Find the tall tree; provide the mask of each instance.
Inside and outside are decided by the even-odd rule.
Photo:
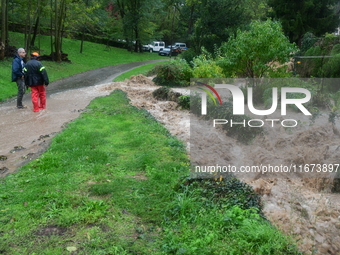
[[[182,9],[183,3],[181,0],[168,0],[163,2],[165,2],[165,3],[164,7],[160,13],[158,24],[158,29],[162,35],[162,40],[163,40],[168,44],[172,45],[176,39],[177,40],[182,41],[182,38],[183,32],[186,32],[186,29],[183,29],[183,22],[181,22],[180,18],[180,14]]]
[[[33,19],[34,25],[33,29],[32,27],[33,33],[32,38],[30,42],[31,46],[34,46],[35,44],[35,40],[38,33],[38,32],[40,25],[40,20],[43,7],[44,6],[45,6],[47,0],[38,0],[36,8],[36,11]],[[42,2],[44,3],[41,3]]]
[[[249,15],[250,16],[252,20],[264,20],[267,18],[268,12],[270,9],[270,7],[268,5],[268,0],[246,0],[245,5],[245,10],[248,16]]]
[[[84,0],[80,1],[72,1],[67,3],[67,15],[65,19],[65,30],[67,30],[75,36],[80,39],[80,53],[83,53],[85,37],[88,33],[94,36],[102,35],[101,34],[102,27],[105,22],[99,19],[104,18],[103,14],[106,13],[98,0]]]
[[[158,0],[153,1],[151,5],[147,0],[116,0],[116,5],[119,11],[119,15],[122,19],[123,29],[124,36],[127,44],[128,49],[136,51],[141,51],[142,44],[148,36],[144,35],[148,32],[147,26],[148,27],[150,21],[153,17],[152,16],[155,12],[155,10],[160,3],[160,1]]]
[[[8,37],[7,39],[8,32],[8,18],[7,14],[8,8],[8,0],[1,0],[1,32],[0,51],[0,60],[4,60],[5,56],[6,47],[8,46]]]
[[[196,52],[200,50],[202,46],[211,52],[215,49],[215,45],[220,46],[222,42],[227,41],[229,37],[235,33],[237,28],[250,22],[251,16],[246,14],[246,0],[202,0],[198,2],[191,0],[190,2],[190,6],[184,6],[181,17],[187,21],[187,24],[192,24],[191,47],[195,49]]]
[[[282,24],[285,34],[289,37],[291,42],[296,42],[301,47],[301,39],[305,33],[310,32],[317,36],[321,36],[327,32],[334,32],[335,28],[339,25],[339,17],[336,13],[335,8],[338,1],[336,0],[298,0],[300,1],[292,0],[269,0],[268,3],[272,8],[273,11],[272,16],[280,20]]]
[[[51,12],[51,24],[55,26],[53,27],[54,31],[54,42],[52,39],[52,45],[51,47],[54,51],[54,60],[58,62],[62,61],[62,37],[64,26],[65,19],[66,15],[66,0],[54,0],[54,4],[53,6],[52,0],[51,1],[52,12],[54,12],[54,17],[53,17]]]

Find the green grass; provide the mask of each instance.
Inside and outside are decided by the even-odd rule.
[[[129,79],[132,75],[136,75],[141,74],[145,75],[152,69],[157,65],[158,65],[168,62],[166,61],[162,62],[161,62],[144,65],[140,67],[138,67],[134,69],[124,73],[116,77],[114,80],[116,82],[124,81],[125,79]]]
[[[236,187],[245,187],[239,181],[231,182],[229,186],[224,182],[189,185],[184,177],[189,174],[189,161],[183,144],[174,137],[146,111],[132,107],[123,91],[117,90],[110,95],[93,100],[82,115],[56,136],[48,150],[39,158],[22,167],[19,171],[0,180],[0,253],[9,255],[24,254],[67,254],[76,248],[76,254],[189,254],[298,254],[290,239],[284,236],[280,232],[259,216],[258,210],[251,208],[241,208],[245,199],[253,196],[248,193],[233,193]],[[219,196],[210,197],[217,193],[211,189],[218,186]],[[244,194],[236,199],[237,194]]]
[[[63,78],[70,76],[74,74],[102,67],[133,62],[157,59],[162,59],[162,57],[155,53],[151,54],[147,52],[143,53],[132,53],[124,49],[112,47],[108,48],[104,45],[88,42],[84,42],[84,46],[83,53],[79,53],[80,49],[80,41],[71,39],[63,39],[63,52],[68,54],[68,59],[72,62],[54,63],[56,62],[43,61],[49,76],[51,82]],[[11,68],[12,58],[0,62],[0,102],[16,95],[17,91],[16,83],[11,81]],[[35,45],[40,45],[40,55],[50,54],[50,37],[39,35]],[[10,33],[10,45],[17,47],[23,47],[24,42],[23,38],[23,34],[17,33]]]
[[[75,121],[69,124],[68,128],[57,136],[48,150],[38,159],[25,166],[18,172],[9,176],[1,181],[0,252],[7,254],[65,254],[67,246],[76,246],[84,254],[101,254],[101,250],[108,254],[123,254],[128,251],[137,250],[146,254],[157,246],[156,240],[159,235],[159,225],[163,219],[162,212],[163,204],[171,201],[171,190],[180,174],[188,171],[188,160],[182,143],[172,143],[176,139],[169,135],[168,131],[144,110],[139,110],[129,105],[124,93],[118,91],[107,97],[95,99],[89,107],[87,112]],[[61,233],[50,236],[41,234],[52,228],[58,228]]]

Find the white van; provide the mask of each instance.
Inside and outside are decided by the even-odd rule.
[[[172,48],[176,48],[174,49],[178,48],[182,50],[186,50],[187,48],[186,43],[176,42],[173,46],[172,44]]]
[[[158,52],[163,49],[165,48],[165,43],[162,41],[153,41],[152,43],[147,45],[143,45],[143,50],[151,52]]]

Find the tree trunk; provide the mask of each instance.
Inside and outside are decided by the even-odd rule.
[[[188,26],[187,34],[190,35],[192,34],[193,20],[194,20],[193,18],[195,6],[196,5],[192,5],[190,9],[190,14]]]
[[[5,35],[6,40],[5,41],[5,45],[6,47],[9,46],[9,27],[8,16],[8,12],[9,0],[6,0],[6,5],[5,20],[5,29],[6,33],[5,31],[6,37]]]
[[[83,51],[83,47],[84,37],[84,31],[82,31],[81,41],[80,48],[80,53],[84,52]]]
[[[0,60],[4,60],[5,56],[5,52],[7,44],[7,23],[7,0],[1,0],[2,12],[1,10],[2,15],[1,24],[1,33],[0,52]]]
[[[31,41],[31,46],[34,46],[35,45],[35,41],[39,25],[40,18],[40,14],[37,15],[39,16],[37,16],[33,32],[33,35]]]
[[[28,7],[26,15],[25,27],[24,40],[25,43],[24,48],[28,51],[30,48],[30,32],[29,32],[31,25],[30,13],[31,11],[32,2],[33,1],[29,0],[28,5]]]
[[[84,38],[86,30],[84,29],[86,28],[82,28],[81,42],[80,49],[80,53],[84,52],[83,51]],[[90,6],[89,5],[89,1],[87,0],[85,4],[86,4],[86,7]]]
[[[39,23],[40,9],[40,0],[39,0],[37,4],[39,4],[38,5],[34,14],[34,16],[32,20],[29,14],[28,17],[29,20],[27,22],[29,25],[28,37],[27,42],[27,49],[31,49],[32,46],[34,46],[34,43],[38,27]],[[33,29],[33,26],[32,21],[34,21],[35,19],[35,25]],[[32,33],[32,29],[33,31],[33,36]],[[32,35],[32,40],[31,38]]]
[[[55,3],[55,59],[57,62],[61,62],[62,60],[62,32],[64,23],[64,19],[66,11],[66,0],[61,0],[60,3],[59,7],[56,0]]]
[[[60,48],[59,42],[58,25],[58,2],[59,1],[55,0],[55,13],[54,30],[55,34],[54,43],[54,60],[58,62],[60,61],[60,58],[58,58],[58,52]]]
[[[53,11],[52,11],[50,13],[51,17],[50,15],[50,42],[51,56],[53,61],[55,61],[55,55],[53,54],[54,48],[55,43],[54,42],[53,38],[54,34],[53,21]],[[53,9],[53,2],[54,1],[50,0],[50,4],[51,10],[54,10]]]

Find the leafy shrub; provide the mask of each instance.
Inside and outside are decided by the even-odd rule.
[[[314,46],[303,52],[305,57],[311,56],[312,57],[318,56],[321,58],[311,58],[299,59],[296,66],[296,70],[300,77],[318,77],[322,78],[325,77],[332,78],[336,78],[340,77],[340,70],[339,72],[340,64],[340,36],[329,34],[314,43]],[[323,57],[324,56],[332,56],[331,58]]]
[[[302,54],[306,52],[309,49],[316,43],[318,39],[313,33],[309,32],[308,32],[302,37],[301,44],[301,52]]]
[[[181,58],[184,59],[192,68],[192,64],[191,64],[194,58],[197,57],[197,53],[191,48],[189,48],[189,49],[182,52],[181,54]]]
[[[267,76],[275,71],[275,68],[274,68],[267,64],[275,60],[280,63],[284,63],[288,61],[291,53],[296,50],[296,46],[290,43],[288,39],[282,31],[282,27],[280,23],[275,21],[268,20],[266,21],[254,21],[250,23],[249,30],[244,31],[238,30],[236,37],[231,37],[227,43],[223,43],[220,49],[221,55],[218,61],[220,66],[222,67],[226,75],[231,74],[236,74],[237,77],[244,77],[259,78]],[[269,69],[273,72],[268,73]],[[278,72],[283,70],[276,70]],[[277,77],[280,74],[276,74]]]
[[[215,181],[214,179],[205,179],[185,178],[180,187],[182,190],[186,188],[198,190],[200,197],[205,197],[215,204],[219,204],[223,207],[230,208],[234,206],[237,206],[245,210],[248,209],[255,208],[258,213],[263,216],[262,209],[263,207],[260,196],[256,193],[254,191],[251,186],[245,183],[234,177],[230,177]]]
[[[340,76],[340,54],[336,54],[325,63],[322,68],[323,70],[323,75],[324,77],[333,78],[339,78]],[[339,44],[338,46],[340,46]],[[336,50],[338,50],[337,48]]]
[[[200,55],[200,56],[194,59],[193,62],[193,77],[198,78],[219,78],[224,77],[223,72],[223,70],[214,60],[210,59],[206,59],[208,58],[204,55]]]
[[[157,84],[162,86],[166,86],[183,87],[188,86],[190,81],[191,76],[192,76],[190,67],[186,61],[182,59],[183,60],[175,60],[169,61],[169,62],[162,65],[155,66],[154,71],[156,73],[156,77],[152,80]]]
[[[157,74],[156,70],[158,69],[158,65],[155,65],[154,67],[146,72],[146,76],[155,76]]]
[[[183,95],[178,98],[178,103],[181,107],[183,109],[190,109],[190,96],[188,95]]]
[[[339,54],[340,52],[340,44],[335,44],[337,45],[334,45],[331,51],[331,55],[333,56]]]

